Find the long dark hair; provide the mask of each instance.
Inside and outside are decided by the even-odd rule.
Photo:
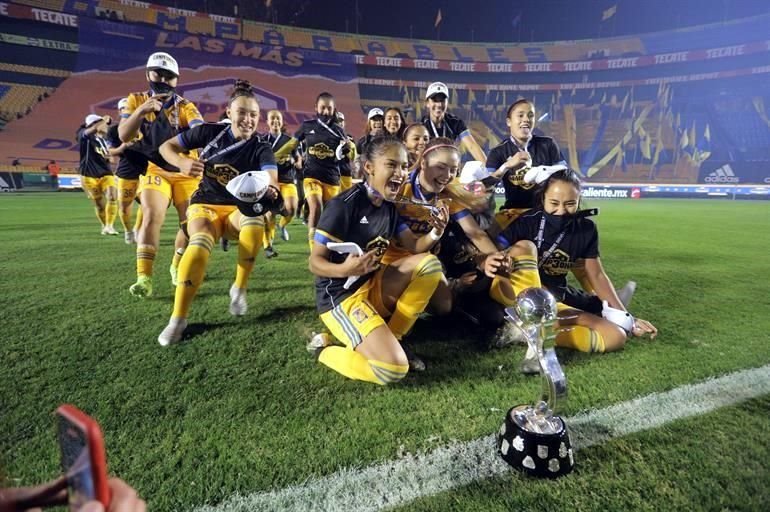
[[[401,121],[400,127],[396,133],[391,135],[396,137],[402,139],[406,129],[407,123],[404,115],[400,108],[396,107],[389,107],[384,111],[383,124],[383,128],[387,134],[387,130],[385,127],[385,117],[387,117],[388,112],[395,111],[398,115]]]

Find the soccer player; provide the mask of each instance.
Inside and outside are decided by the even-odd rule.
[[[340,173],[338,161],[342,159],[342,150],[350,144],[346,135],[336,123],[334,98],[329,92],[322,92],[316,99],[315,107],[317,118],[303,122],[291,140],[275,153],[276,159],[282,159],[297,147],[300,142],[305,141],[307,146],[307,156],[304,163],[303,176],[303,189],[309,212],[307,221],[308,229],[308,242],[311,248],[316,227],[325,203],[338,194],[340,189]]]
[[[277,161],[278,169],[278,182],[283,203],[283,208],[279,225],[281,238],[285,241],[289,240],[290,236],[286,226],[290,223],[297,210],[298,202],[298,194],[295,182],[295,150]],[[291,137],[285,134],[283,116],[279,110],[270,110],[267,115],[267,122],[269,131],[265,139],[273,151],[277,151],[290,141]],[[276,228],[275,216],[271,213],[265,216],[266,223],[264,248],[267,258],[277,256],[277,252],[272,247]]]
[[[430,140],[429,132],[425,126],[420,123],[414,123],[405,128],[403,136],[403,140],[408,153],[409,169],[415,169],[418,164],[421,155]]]
[[[337,124],[346,135],[348,141],[352,143],[348,145],[342,155],[344,157],[339,161],[340,177],[340,191],[342,192],[352,187],[353,179],[352,173],[353,169],[353,165],[357,157],[355,142],[352,136],[345,132],[345,116],[341,111],[337,111]]]
[[[406,123],[404,115],[400,109],[396,107],[390,107],[385,110],[383,126],[386,134],[401,139],[403,138],[404,131],[406,127]]]
[[[194,104],[175,93],[179,75],[178,64],[172,56],[163,52],[156,52],[149,56],[146,67],[146,76],[151,91],[130,94],[119,125],[120,140],[130,142],[142,133],[142,140],[125,151],[137,150],[150,159],[145,176],[141,180],[139,192],[143,217],[137,240],[137,281],[129,289],[131,294],[138,297],[148,297],[152,295],[152,282],[153,266],[159,243],[160,232],[169,203],[173,203],[178,213],[180,226],[187,222],[186,215],[190,197],[197,187],[201,177],[185,175],[158,157],[157,148],[163,141],[203,122],[203,118]],[[175,240],[175,252],[171,267],[172,284],[176,285],[177,268],[188,239],[180,227]]]
[[[459,141],[466,150],[470,152],[474,159],[483,162],[487,160],[482,149],[476,141],[463,120],[447,112],[448,106],[448,88],[443,82],[434,82],[428,87],[426,95],[426,109],[428,113],[421,120],[422,124],[428,129],[430,138],[446,137],[454,141]]]
[[[113,226],[117,213],[117,191],[115,185],[115,178],[110,166],[110,154],[108,145],[105,138],[111,118],[107,116],[100,116],[93,114],[89,114],[77,132],[77,138],[79,142],[80,160],[79,168],[82,179],[83,188],[87,195],[94,202],[96,215],[100,222],[102,235],[118,235]]]
[[[585,352],[608,352],[622,349],[629,335],[640,336],[648,333],[653,339],[657,334],[657,330],[650,322],[637,318],[628,331],[601,317],[604,311],[603,301],[616,310],[625,311],[625,306],[617,295],[602,266],[599,254],[598,232],[595,224],[588,218],[578,213],[581,186],[578,174],[570,169],[554,173],[538,187],[535,196],[535,208],[523,214],[503,231],[499,239],[503,245],[521,241],[531,241],[537,248],[537,265],[543,287],[549,290],[558,301],[559,312],[557,345]],[[580,260],[584,260],[586,273],[595,295],[583,293],[567,285],[566,273]],[[523,367],[524,372],[533,373],[537,371],[536,355],[528,351]]]
[[[372,139],[362,157],[366,182],[358,184],[330,201],[320,218],[309,260],[310,271],[316,275],[316,303],[322,322],[344,346],[333,345],[327,335],[315,336],[308,347],[321,363],[349,378],[383,385],[397,383],[405,377],[409,368],[407,358],[400,343],[428,303],[441,278],[441,265],[434,255],[427,253],[441,236],[448,220],[448,212],[445,206],[439,206],[429,233],[422,236],[417,235],[399,221],[398,211],[393,203],[407,177],[407,153],[402,143],[390,137]],[[383,267],[380,262],[393,238],[412,254]],[[364,253],[343,255],[335,251],[333,243],[355,243]]]
[[[136,199],[140,176],[146,172],[147,160],[137,152],[128,152],[124,150],[135,142],[133,141],[125,143],[120,140],[117,123],[109,128],[106,139],[112,147],[110,151],[111,155],[119,157],[116,173],[118,186],[119,210],[119,217],[124,230],[124,240],[126,244],[136,244],[136,234],[142,222],[141,207],[137,213],[136,222],[132,224],[131,219],[133,204]],[[128,102],[127,98],[122,98],[118,104],[119,115],[123,114]]]
[[[384,135],[384,112],[379,108],[376,107],[369,110],[363,136],[357,141],[356,146],[357,153],[360,155],[364,153],[366,145],[374,138]]]
[[[226,190],[227,183],[241,174],[251,171],[266,171],[270,176],[272,198],[278,198],[278,178],[274,155],[269,144],[258,139],[259,105],[248,81],[237,80],[227,110],[231,124],[209,123],[198,126],[167,141],[160,148],[160,152],[169,163],[179,168],[184,176],[203,177],[199,187],[192,197],[188,215],[189,245],[181,260],[172,316],[157,340],[163,346],[180,341],[186,327],[190,306],[204,277],[211,251],[218,238],[223,236],[238,240],[238,257],[235,280],[230,289],[230,314],[243,317],[247,311],[247,282],[264,237],[264,219],[260,216],[246,216],[238,209],[236,198]],[[201,148],[197,158],[185,156],[191,150]]]

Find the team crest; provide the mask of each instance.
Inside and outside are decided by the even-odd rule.
[[[351,315],[356,322],[360,324],[365,322],[369,318],[369,314],[361,307],[357,307],[351,311]]]
[[[379,235],[378,237],[369,242],[366,247],[365,252],[368,252],[375,249],[375,256],[378,261],[383,257],[389,245],[389,241]]]
[[[513,185],[521,188],[526,190],[530,189],[534,187],[535,183],[527,183],[523,180],[526,173],[529,169],[528,167],[523,167],[515,171],[509,173],[508,181]]]
[[[212,166],[206,166],[205,173],[206,176],[217,181],[220,185],[225,186],[227,185],[229,181],[238,176],[239,172],[234,168],[228,164],[215,164]]]
[[[542,268],[545,273],[549,275],[556,276],[566,275],[569,272],[573,265],[568,254],[558,248],[554,253],[550,255],[546,261],[542,263]]]

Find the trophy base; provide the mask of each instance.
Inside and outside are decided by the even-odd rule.
[[[511,408],[506,415],[504,422],[499,432],[497,446],[499,455],[513,468],[531,476],[542,478],[557,478],[571,472],[574,467],[574,457],[568,432],[565,424],[559,416],[552,417],[561,426],[554,433],[544,434],[530,431],[516,421],[516,414],[532,407],[527,405],[522,405]]]

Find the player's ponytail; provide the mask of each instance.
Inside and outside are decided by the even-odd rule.
[[[236,98],[240,97],[255,98],[256,100],[256,95],[254,94],[252,85],[248,80],[240,79],[236,79],[234,84],[234,88],[229,101],[230,105]]]

